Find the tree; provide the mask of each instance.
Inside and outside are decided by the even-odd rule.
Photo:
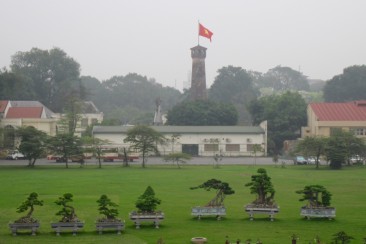
[[[39,221],[31,217],[34,211],[34,207],[37,206],[43,206],[43,201],[38,199],[38,194],[34,192],[32,192],[22,204],[17,208],[17,212],[20,213],[27,211],[29,208],[29,210],[26,216],[24,216],[14,222],[17,223],[35,223]]]
[[[291,90],[294,91],[309,91],[309,83],[307,78],[301,72],[291,69],[293,68],[288,67],[276,66],[265,73],[261,81],[261,87],[269,87],[278,92],[283,92]]]
[[[146,160],[149,155],[149,153],[152,153],[159,154],[158,147],[158,145],[160,145],[164,144],[166,139],[165,138],[162,134],[156,131],[150,127],[143,125],[137,125],[139,126],[135,126],[127,131],[127,135],[125,139],[124,140],[125,144],[127,142],[131,144],[131,148],[142,153],[142,167],[145,167]]]
[[[179,169],[180,167],[180,165],[186,163],[186,160],[189,160],[193,157],[190,154],[177,152],[178,153],[171,153],[165,156],[164,155],[164,160],[167,161],[171,161],[178,166]]]
[[[234,194],[235,192],[229,185],[228,183],[215,179],[211,179],[198,186],[189,188],[192,190],[202,188],[206,190],[206,191],[210,191],[212,189],[216,190],[216,196],[205,206],[208,207],[218,207],[223,206],[224,198],[228,195]]]
[[[100,168],[102,168],[102,158],[104,154],[104,150],[103,150],[106,145],[110,144],[112,143],[108,140],[105,140],[98,138],[87,136],[83,136],[81,139],[82,145],[85,147],[84,152],[90,152],[94,154],[98,160],[99,169]]]
[[[161,200],[155,197],[155,193],[152,187],[150,186],[148,186],[145,191],[138,199],[135,204],[135,205],[139,212],[146,213],[152,213],[156,211],[157,206],[161,204]]]
[[[344,131],[341,129],[337,130],[334,130],[329,138],[325,149],[325,153],[327,158],[330,162],[330,167],[333,169],[340,169],[344,163],[348,162],[350,164],[349,160],[351,156],[358,154],[362,154],[365,149],[365,143],[362,139],[357,137],[351,132]]]
[[[110,200],[107,196],[103,194],[97,201],[99,207],[98,208],[99,213],[105,217],[98,220],[100,222],[106,221],[105,222],[115,221],[118,219],[116,219],[118,215],[118,210],[115,208],[119,206],[115,203]]]
[[[316,158],[316,168],[319,168],[319,162],[320,156],[325,154],[325,151],[327,143],[327,139],[322,137],[310,136],[308,136],[301,140],[300,140],[296,147],[295,151],[298,152],[302,152],[306,157],[311,156],[315,156]]]
[[[250,124],[251,119],[247,109],[248,104],[259,95],[259,91],[254,87],[252,79],[249,73],[245,70],[240,67],[228,66],[222,68],[218,70],[218,74],[215,79],[213,85],[209,88],[208,96],[210,100],[222,103],[232,103],[238,112],[240,124]]]
[[[81,97],[85,95],[82,91],[79,81],[80,69],[80,65],[75,60],[70,57],[62,50],[58,48],[54,48],[50,50],[42,50],[37,48],[33,48],[27,52],[18,52],[12,56],[10,68],[12,72],[25,77],[26,86],[32,86],[32,88],[28,91],[35,94],[35,99],[37,99],[54,112],[62,112],[66,98],[70,92],[78,91]]]
[[[256,164],[257,154],[259,152],[263,152],[263,149],[261,145],[259,144],[254,144],[252,148],[252,151],[254,155],[254,164]]]
[[[90,98],[94,103],[104,114],[107,119],[118,120],[118,125],[123,124],[151,124],[153,120],[155,108],[154,100],[156,97],[160,97],[162,102],[161,106],[163,111],[167,111],[179,101],[181,100],[181,93],[176,89],[169,87],[164,87],[151,78],[134,73],[131,73],[124,76],[115,76],[102,82],[92,77],[82,77],[82,82],[92,96]]]
[[[267,174],[266,170],[260,167],[257,171],[258,174],[254,175],[251,176],[251,182],[245,184],[246,187],[250,187],[250,190],[251,194],[256,194],[256,199],[252,202],[256,205],[259,205],[270,206],[274,205],[274,199],[275,191],[271,181],[271,179]]]
[[[48,142],[48,147],[50,151],[56,154],[60,154],[65,161],[66,168],[68,168],[68,159],[72,156],[79,156],[83,153],[81,141],[79,137],[73,135],[67,134],[58,134],[55,136],[50,138]]]
[[[330,206],[332,194],[328,191],[327,191],[325,187],[321,185],[306,185],[303,190],[299,190],[295,192],[298,194],[302,194],[303,195],[301,199],[298,200],[301,201],[308,201],[307,206],[308,207],[315,208],[322,207],[326,207]]]
[[[331,80],[327,81],[323,89],[324,98],[326,102],[343,102],[359,100],[366,100],[366,65],[354,65],[344,69],[342,74],[333,77]]]
[[[32,126],[28,126],[26,127],[19,127],[16,131],[17,136],[21,138],[21,142],[19,146],[19,150],[25,157],[28,161],[28,166],[30,167],[34,167],[36,160],[40,158],[45,152],[46,147],[46,143],[48,138],[45,132],[41,131],[37,129]]]
[[[186,101],[177,105],[171,109],[168,113],[167,118],[167,124],[172,125],[237,125],[238,115],[236,108],[231,104],[227,104],[214,102],[209,100],[197,100],[195,101]]]
[[[298,92],[287,92],[281,95],[274,95],[268,96],[255,100],[250,103],[249,110],[252,116],[254,125],[257,125],[266,120],[268,121],[268,149],[271,154],[279,154],[282,149],[284,140],[292,140],[298,138],[300,133],[299,130],[302,126],[306,125],[307,118],[306,117],[306,112],[307,104]]]
[[[27,78],[23,76],[6,70],[1,70],[0,68],[0,100],[31,100],[35,98],[35,93],[33,90],[32,82],[28,80],[27,79]]]
[[[68,204],[73,201],[73,195],[70,193],[66,193],[62,195],[64,196],[59,197],[58,200],[55,201],[56,204],[62,206],[62,209],[55,214],[62,217],[60,221],[61,222],[78,222],[78,220],[77,216],[75,212],[75,208],[72,206]]]
[[[67,131],[71,136],[75,133],[78,121],[80,121],[81,117],[83,103],[80,99],[77,94],[73,92],[67,97],[67,101],[64,106],[65,117],[63,119],[64,124],[66,125]]]

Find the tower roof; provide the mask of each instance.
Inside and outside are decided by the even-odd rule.
[[[196,46],[191,48],[191,50],[207,50],[207,48],[199,45]]]

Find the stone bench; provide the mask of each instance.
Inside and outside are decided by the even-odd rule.
[[[161,221],[165,219],[164,213],[161,212],[157,213],[147,214],[149,213],[136,213],[134,212],[129,214],[129,218],[135,223],[136,227],[136,229],[139,229],[141,224],[141,222],[153,222],[155,226],[155,228],[159,228],[159,225]]]
[[[21,230],[31,230],[31,235],[36,235],[36,232],[40,226],[40,223],[10,223],[9,226],[12,232],[13,236],[16,236],[18,231]]]
[[[54,231],[55,230],[57,236],[59,236],[61,232],[65,231],[69,231],[71,230],[74,236],[77,234],[78,230],[84,227],[84,223],[82,222],[58,222],[56,223],[51,223],[51,227]]]
[[[192,208],[191,213],[192,216],[197,216],[200,221],[202,215],[203,216],[216,216],[218,221],[221,219],[221,216],[226,216],[226,208],[222,206],[218,207],[203,207],[197,206]]]
[[[270,220],[273,221],[274,219],[275,213],[276,215],[279,211],[279,207],[257,207],[254,205],[247,205],[245,206],[245,210],[249,215],[249,217],[251,221],[254,219],[254,214],[265,214],[269,215]]]
[[[303,207],[301,209],[300,215],[305,217],[310,220],[311,217],[320,218],[327,218],[331,220],[332,219],[336,217],[336,209],[332,207],[315,208],[311,208]]]
[[[100,235],[101,233],[102,235],[103,230],[107,229],[111,229],[116,230],[118,235],[120,235],[122,230],[124,230],[125,226],[125,222],[119,221],[121,222],[96,222],[96,228]]]

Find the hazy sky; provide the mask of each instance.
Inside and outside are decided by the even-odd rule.
[[[192,62],[190,55],[190,48],[198,44],[198,20],[214,33],[211,44],[208,39],[200,38],[200,45],[207,47],[206,69],[207,87],[211,85],[217,74],[217,70],[228,65],[239,66],[245,69],[263,72],[278,65],[291,67],[314,79],[329,79],[342,72],[343,68],[366,63],[366,0],[189,0],[176,1],[171,0],[0,0],[0,67],[8,67],[12,55],[19,51],[28,51],[33,47],[48,49],[59,47],[80,64],[82,75],[90,75],[102,81],[116,75],[125,75],[132,72],[152,78],[165,86],[175,87],[181,90],[184,84],[189,78]]]

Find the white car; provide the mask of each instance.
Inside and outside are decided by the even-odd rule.
[[[7,155],[6,159],[16,160],[19,159],[24,159],[25,157],[23,154],[18,151],[15,151],[11,152],[11,153]]]
[[[361,163],[362,165],[363,161],[363,158],[361,156],[357,155],[354,155],[350,157],[350,162],[353,164],[359,164]]]
[[[316,158],[312,156],[310,158],[309,156],[307,160],[308,164],[315,164],[316,162]]]

